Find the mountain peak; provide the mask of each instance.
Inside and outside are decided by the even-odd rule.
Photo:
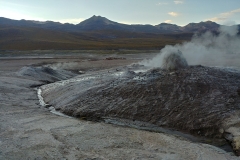
[[[119,24],[118,23],[110,20],[104,17],[100,16],[93,15],[93,16],[88,19],[85,20],[78,24],[78,26],[85,27],[90,27],[89,29],[94,26],[94,28],[98,28],[103,27],[104,29],[104,26],[115,25]]]
[[[154,27],[158,27],[156,28],[163,30],[168,30],[169,32],[174,31],[180,31],[181,29],[181,27],[174,24],[166,23],[162,23],[157,25]]]
[[[107,19],[107,18],[100,16],[93,15],[93,16],[88,19],[94,19],[95,20],[100,19],[104,20],[102,19]]]

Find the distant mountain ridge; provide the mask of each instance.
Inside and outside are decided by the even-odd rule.
[[[191,32],[202,31],[217,31],[217,30],[220,26],[220,25],[214,22],[208,21],[204,22],[196,23],[190,23],[187,25],[183,27],[183,30]]]
[[[38,28],[57,30],[71,32],[93,31],[100,30],[115,30],[132,32],[151,33],[172,33],[197,32],[214,31],[218,31],[220,25],[214,22],[209,21],[197,23],[190,23],[187,25],[182,27],[175,24],[161,23],[157,25],[144,25],[138,24],[140,25],[132,24],[134,25],[124,24],[112,21],[104,17],[94,15],[88,19],[85,20],[76,25],[67,23],[62,24],[62,23],[50,21],[40,22],[41,21],[21,20],[14,20],[2,17],[0,17],[0,25],[14,26],[23,27],[40,27]]]
[[[0,51],[3,50],[84,50],[99,49],[108,50],[131,49],[149,49],[158,50],[167,45],[174,45],[191,40],[192,36],[197,32],[203,32],[210,31],[218,34],[218,32],[220,25],[211,21],[196,23],[191,23],[182,27],[174,24],[162,23],[155,25],[138,25],[134,24],[132,25],[115,22],[100,16],[93,16],[76,25],[67,23],[63,24],[58,22],[48,21],[43,22],[39,21],[23,20],[16,20],[0,17]]]

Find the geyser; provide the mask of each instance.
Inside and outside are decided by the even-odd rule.
[[[196,65],[219,66],[235,66],[239,67],[240,53],[240,38],[238,34],[238,26],[221,26],[219,29],[219,34],[215,34],[210,32],[207,32],[203,34],[198,35],[198,34],[194,35],[190,42],[185,42],[181,44],[172,45],[168,45],[163,48],[157,56],[150,60],[146,60],[140,63],[145,66],[153,68],[165,66],[163,63],[165,55],[167,55],[173,52],[177,53],[179,49],[182,53],[189,65]]]
[[[181,52],[181,51],[178,50],[177,52],[167,52],[167,53],[163,55],[163,60],[161,68],[169,70],[176,70],[182,68],[186,68],[188,65],[186,60],[183,56]]]

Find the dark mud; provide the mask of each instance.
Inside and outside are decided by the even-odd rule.
[[[145,72],[136,73],[136,68],[126,68],[97,72],[93,74],[83,75],[70,80],[52,84],[42,87],[43,92],[42,94],[46,102],[54,106],[58,110],[70,116],[78,117],[83,119],[97,121],[104,121],[107,119],[126,119],[132,121],[144,122],[155,125],[159,127],[163,127],[170,128],[194,135],[217,139],[225,138],[231,142],[235,151],[239,150],[233,138],[226,138],[226,125],[224,129],[225,120],[240,110],[240,97],[238,93],[240,85],[240,72],[233,70],[199,66],[191,66],[188,68],[171,72],[159,69],[155,69]]]

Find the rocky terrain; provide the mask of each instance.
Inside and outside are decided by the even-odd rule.
[[[199,66],[192,66],[174,71],[155,69],[143,72],[144,66],[133,65],[128,67],[123,67],[96,72],[79,76],[63,81],[41,86],[42,94],[46,103],[55,107],[55,109],[71,116],[83,119],[98,121],[114,121],[115,124],[119,121],[126,120],[129,125],[133,125],[141,126],[146,123],[155,125],[161,127],[171,128],[196,135],[218,139],[223,138],[230,142],[237,155],[240,148],[239,144],[238,117],[240,98],[239,92],[240,88],[240,74],[239,70]]]
[[[68,115],[89,120],[102,121],[109,119],[126,119],[133,123],[137,122],[142,126],[141,122],[145,122],[162,127],[172,128],[190,133],[195,135],[199,135],[207,137],[220,138],[224,137],[232,143],[234,149],[238,152],[239,148],[238,136],[231,132],[231,127],[237,126],[237,124],[228,124],[226,119],[236,114],[239,110],[240,95],[239,94],[240,75],[239,71],[199,66],[190,66],[190,67],[171,72],[164,70],[156,69],[145,72],[135,73],[133,68],[116,69],[122,71],[116,71],[110,70],[103,72],[98,72],[94,74],[80,76],[76,78],[47,85],[41,87],[43,96],[46,103],[52,105],[58,110]]]
[[[169,85],[170,89],[175,89],[166,81],[170,79],[178,79],[177,74],[184,75],[189,84],[188,90],[184,90],[183,98],[192,97],[190,94],[191,84],[199,79],[193,79],[196,74],[191,75],[191,71],[200,71],[199,80],[207,74],[211,72],[209,81],[214,80],[214,76],[223,73],[224,77],[230,78],[228,84],[232,84],[234,78],[238,73],[198,66],[199,67],[192,67],[188,70],[183,69],[174,73],[161,70],[154,70],[140,73],[141,66],[118,67],[122,65],[130,64],[135,60],[123,55],[126,59],[122,60],[110,60],[108,66],[104,56],[95,61],[79,61],[81,71],[84,69],[85,73],[77,76],[69,71],[63,71],[60,67],[69,67],[70,62],[76,62],[77,59],[85,59],[80,55],[74,59],[55,55],[54,58],[43,56],[32,57],[10,58],[2,58],[0,62],[0,142],[0,159],[175,159],[224,159],[237,159],[239,158],[218,148],[211,145],[194,142],[181,136],[168,133],[161,133],[145,131],[122,126],[82,120],[80,119],[103,120],[107,120],[112,123],[116,122],[125,124],[124,117],[128,116],[131,123],[134,119],[137,127],[143,121],[158,125],[164,120],[168,126],[178,118],[166,121],[166,118],[156,120],[157,117],[163,113],[152,112],[154,115],[149,116],[149,110],[156,110],[155,105],[156,98],[154,89],[165,85]],[[64,112],[81,118],[82,119],[59,116],[50,112],[48,108],[41,107],[37,94],[37,88],[41,86],[42,94],[46,102],[53,104],[57,108]],[[177,106],[181,108],[170,108],[166,98],[165,100],[166,104],[172,112],[165,109],[165,113],[184,116],[181,105],[189,108],[186,102]],[[233,127],[229,129],[229,133],[233,133],[237,118],[233,113],[226,111],[227,118],[230,118],[227,127],[231,124]],[[234,104],[229,108],[235,111],[239,98],[234,96],[226,100],[228,104]],[[144,111],[142,106],[134,107],[137,104],[147,105],[149,100],[152,103],[146,111],[146,118],[142,117]],[[226,87],[218,88],[217,83],[214,88],[220,92],[210,89],[216,97],[220,97],[220,93]],[[235,85],[225,92],[226,94],[236,95]],[[208,96],[208,89],[200,87],[199,94]],[[46,63],[60,68],[56,69],[38,66]],[[212,124],[206,124],[210,117],[210,115],[201,121],[206,126],[217,126]],[[119,104],[114,104],[112,98],[118,94],[120,94],[116,100]],[[228,106],[221,106],[217,111],[225,111]],[[68,97],[64,100],[57,97],[65,97],[67,93],[74,97]],[[90,109],[85,109],[78,104],[84,103]],[[209,132],[208,136],[220,134],[217,132]],[[144,97],[140,97],[142,88],[146,89],[144,92]],[[130,95],[139,99],[131,102]],[[122,106],[124,110],[118,110],[121,103],[127,106]],[[86,97],[86,101],[80,102],[82,96]],[[181,124],[176,124],[174,127],[181,129]],[[164,82],[161,86],[159,78],[163,78]],[[186,128],[190,129],[190,123],[186,122]],[[202,116],[199,109],[197,119]],[[217,116],[213,121],[217,119],[222,120],[223,118]],[[97,98],[99,101],[99,107],[96,107]],[[87,102],[91,102],[94,106],[87,105]],[[120,87],[126,85],[126,90]],[[186,120],[192,119],[185,116]],[[198,94],[194,98],[199,99]],[[194,99],[190,103],[195,104]],[[158,100],[157,105],[162,104]],[[223,128],[225,134],[227,128]],[[208,112],[206,111],[203,106],[203,112]],[[95,96],[91,101],[89,98]],[[113,92],[114,89],[120,92]],[[169,94],[169,97],[176,96]],[[201,102],[206,105],[208,102]],[[174,90],[170,93],[178,92]],[[164,95],[166,91],[159,95]],[[225,93],[221,94],[225,98]],[[72,105],[76,103],[76,108]],[[63,104],[68,104],[65,108]],[[102,71],[96,68],[102,68]],[[100,112],[97,115],[95,111]],[[58,93],[54,92],[59,89]],[[47,83],[53,84],[43,85]],[[95,93],[91,92],[95,89]],[[198,122],[190,122],[194,124]],[[106,102],[105,106],[102,105]]]

